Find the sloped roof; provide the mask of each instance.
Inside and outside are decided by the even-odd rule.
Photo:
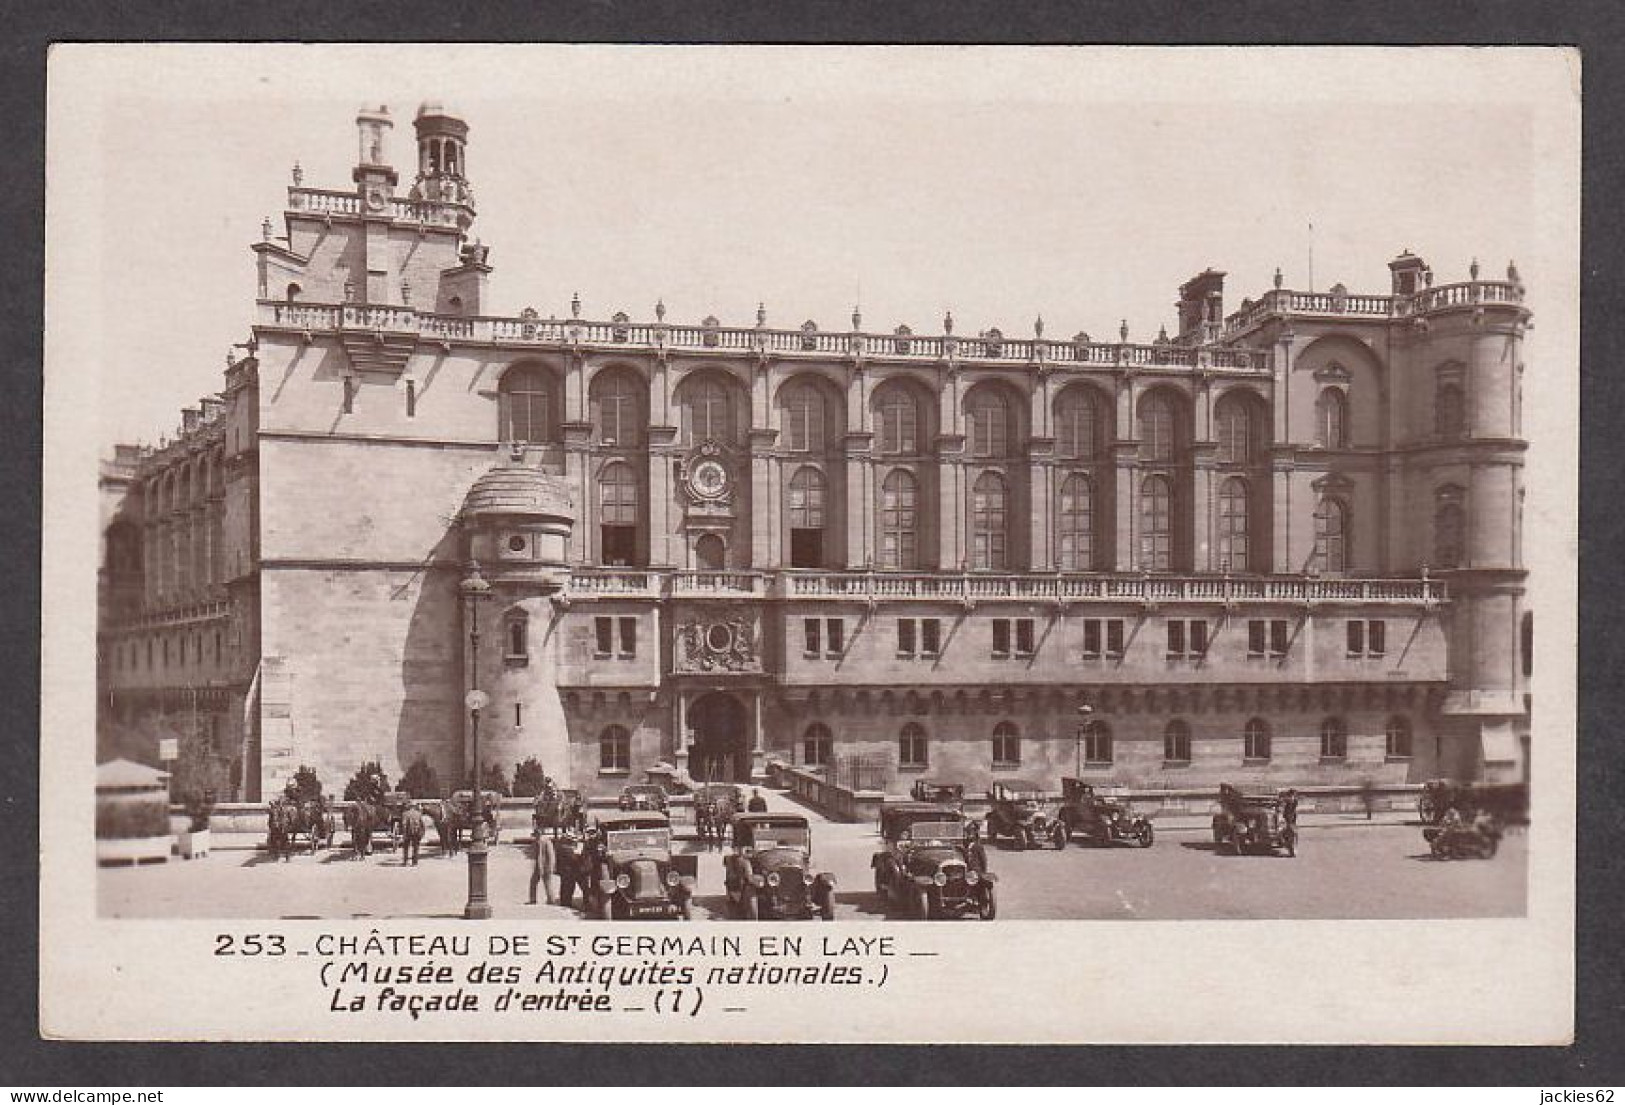
[[[167,772],[121,758],[99,764],[96,771],[96,784],[99,789],[135,789],[166,786],[169,776]]]
[[[535,467],[516,463],[497,465],[476,480],[466,497],[462,513],[465,518],[477,515],[500,514],[575,519],[573,499],[569,487],[563,479]]]

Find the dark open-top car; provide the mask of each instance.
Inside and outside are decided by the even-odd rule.
[[[1295,858],[1298,838],[1296,825],[1298,798],[1296,790],[1244,792],[1229,784],[1221,784],[1219,798],[1221,809],[1212,819],[1213,841],[1218,848],[1228,846],[1238,855],[1246,853],[1272,853],[1279,849]]]
[[[1079,779],[1068,777],[1062,779],[1062,800],[1058,816],[1070,840],[1099,845],[1127,842],[1150,848],[1154,839],[1153,827],[1147,818],[1133,814],[1127,802],[1097,793],[1094,785]]]
[[[587,912],[607,920],[689,919],[691,900],[697,876],[698,856],[672,854],[672,835],[669,820],[663,812],[610,812],[597,816],[587,855],[589,875],[586,898]]]
[[[664,813],[668,811],[668,800],[665,790],[657,784],[633,784],[622,788],[617,804],[621,810],[652,810]]]
[[[986,835],[989,843],[1008,839],[1017,849],[1034,847],[1043,843],[1053,844],[1057,848],[1064,848],[1067,838],[1066,826],[1060,821],[1054,803],[1038,783],[1024,780],[1011,780],[995,783],[988,793],[990,807],[986,817]]]
[[[911,788],[911,798],[917,802],[950,806],[956,809],[962,809],[965,789],[963,784],[921,779],[916,779]]]
[[[747,919],[834,919],[834,874],[814,871],[811,861],[811,828],[807,818],[796,814],[737,814],[733,820],[732,852],[724,857],[724,884],[730,914]]]
[[[875,888],[888,905],[920,920],[971,915],[988,921],[996,917],[995,876],[987,871],[985,851],[977,838],[975,824],[949,806],[910,802],[883,807],[881,819],[882,849],[872,857]]]

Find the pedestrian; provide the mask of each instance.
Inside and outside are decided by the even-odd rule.
[[[767,804],[765,799],[760,793],[759,789],[753,788],[747,804],[747,812],[754,813],[763,813],[767,812]]]
[[[548,904],[555,904],[555,893],[551,882],[557,865],[557,858],[554,839],[543,834],[538,829],[533,833],[534,841],[533,864],[529,887],[528,904],[537,904],[537,889],[539,884],[543,886]]]

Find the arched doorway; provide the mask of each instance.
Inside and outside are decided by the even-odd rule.
[[[705,534],[698,539],[695,549],[698,568],[703,571],[720,571],[725,569],[725,546],[723,540],[715,534]]]
[[[688,772],[696,782],[717,781],[750,782],[752,766],[748,717],[744,706],[735,696],[721,692],[710,692],[695,700],[687,712],[688,724],[694,736],[689,755]]]

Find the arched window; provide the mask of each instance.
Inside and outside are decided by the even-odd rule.
[[[1007,566],[1007,489],[1004,479],[995,472],[985,472],[976,480],[972,490],[971,568],[977,570],[1004,570]]]
[[[600,538],[600,561],[607,565],[632,565],[637,559],[637,538],[640,509],[637,477],[631,466],[620,461],[605,465],[601,470],[598,482]]]
[[[1114,753],[1112,732],[1109,726],[1103,721],[1096,719],[1088,722],[1082,727],[1080,735],[1083,743],[1084,762],[1091,764],[1105,765],[1113,762]]]
[[[620,773],[629,772],[631,767],[631,739],[629,731],[619,725],[610,725],[602,731],[599,738],[600,758],[600,772]]]
[[[528,617],[522,610],[508,614],[504,619],[505,641],[505,658],[512,660],[524,659],[528,657]]]
[[[1156,475],[1146,478],[1141,487],[1142,558],[1141,569],[1149,571],[1171,571],[1173,561],[1172,536],[1172,485],[1166,477]]]
[[[881,389],[876,401],[875,435],[876,452],[882,455],[916,455],[920,452],[919,441],[920,418],[917,398],[910,389],[898,383]]]
[[[720,571],[725,569],[725,544],[717,534],[703,534],[696,542],[695,549],[698,568],[703,571]]]
[[[1347,755],[1347,729],[1343,719],[1336,717],[1327,717],[1322,722],[1320,728],[1320,758],[1325,759],[1345,759]]]
[[[1018,727],[1013,723],[1007,721],[1000,723],[995,727],[992,738],[992,751],[993,767],[1012,767],[1019,766],[1021,762],[1021,740]]]
[[[542,443],[554,440],[553,417],[550,380],[544,370],[533,368],[517,368],[509,371],[502,377],[500,388],[503,409],[505,413],[504,439],[516,443]]]
[[[1061,459],[1076,460],[1091,460],[1098,456],[1100,449],[1100,405],[1093,391],[1086,387],[1076,386],[1064,390],[1056,403],[1054,415],[1054,432],[1056,453]]]
[[[1086,571],[1094,567],[1094,501],[1093,486],[1088,477],[1080,473],[1074,473],[1063,482],[1058,494],[1056,540],[1056,567],[1062,571]]]
[[[904,725],[899,736],[899,767],[906,769],[923,769],[929,766],[927,735],[925,729],[917,723],[911,722]]]
[[[1165,392],[1153,391],[1142,397],[1139,411],[1141,460],[1156,462],[1173,462],[1176,458],[1180,443],[1175,400]]]
[[[881,491],[880,528],[880,566],[886,569],[910,570],[917,567],[918,524],[917,505],[917,482],[912,474],[904,469],[894,469],[884,480]]]
[[[825,448],[825,406],[823,393],[810,383],[798,382],[786,386],[783,399],[784,437],[785,446],[789,451],[799,453],[823,453]]]
[[[1389,719],[1386,729],[1385,740],[1385,753],[1388,758],[1397,759],[1409,759],[1412,755],[1412,730],[1408,719],[1402,716],[1396,716]]]
[[[1317,399],[1316,408],[1317,443],[1326,449],[1339,449],[1347,447],[1347,403],[1343,390],[1336,388],[1324,388]]]
[[[1460,438],[1465,432],[1465,414],[1464,395],[1461,386],[1454,381],[1438,384],[1435,394],[1434,414],[1435,418],[1435,435],[1442,439],[1449,440]]]
[[[1189,763],[1191,759],[1191,736],[1189,724],[1179,718],[1168,722],[1164,731],[1164,761],[1171,763]]]
[[[1011,427],[1012,416],[1009,402],[1001,391],[994,387],[984,386],[973,390],[964,402],[969,456],[982,459],[1001,458],[1011,455],[1012,436]]]
[[[642,446],[644,438],[643,394],[645,390],[640,380],[627,370],[611,370],[594,377],[591,390],[596,440],[602,446],[634,450]]]
[[[826,489],[826,479],[819,470],[809,465],[797,470],[790,481],[787,512],[790,529],[791,568],[814,568],[823,566]]]
[[[1246,723],[1243,734],[1244,742],[1243,757],[1247,760],[1269,760],[1271,756],[1271,736],[1268,723],[1264,719],[1254,717]]]
[[[812,723],[805,731],[803,737],[803,765],[811,767],[824,767],[830,765],[833,759],[833,738],[829,729],[823,723]]]
[[[297,301],[303,290],[300,284],[296,282],[290,282],[286,288],[286,299],[288,303],[293,303]]]
[[[1262,420],[1257,404],[1245,395],[1227,395],[1220,399],[1215,408],[1215,434],[1218,446],[1217,457],[1220,463],[1237,464],[1255,464],[1262,455],[1264,440]]]
[[[737,427],[734,419],[730,390],[724,382],[712,376],[703,376],[686,382],[682,389],[681,407],[685,438],[691,445],[709,440],[732,444],[737,438]]]
[[[1319,571],[1330,574],[1344,574],[1348,569],[1347,546],[1347,508],[1341,500],[1327,497],[1321,500],[1316,509],[1314,517],[1315,535],[1315,562]]]
[[[1463,542],[1465,525],[1463,499],[1464,493],[1460,487],[1450,485],[1439,489],[1436,496],[1434,527],[1434,566],[1448,570],[1459,567],[1463,564]]]
[[[1219,549],[1223,571],[1249,572],[1249,540],[1248,531],[1249,491],[1246,481],[1232,476],[1221,485],[1219,496]]]

